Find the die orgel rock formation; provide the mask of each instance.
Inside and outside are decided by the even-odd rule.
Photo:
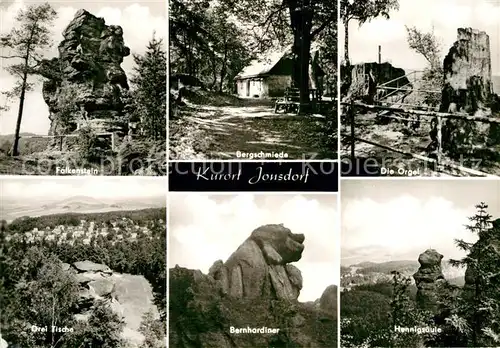
[[[444,256],[433,249],[427,249],[424,253],[420,254],[418,260],[420,264],[420,268],[418,270],[413,276],[415,280],[417,288],[417,302],[420,308],[428,310],[436,310],[437,308],[436,297],[438,293],[438,289],[441,281],[444,281],[444,276],[442,272],[441,263]]]
[[[493,95],[492,81],[490,43],[489,36],[484,32],[469,28],[459,28],[457,40],[450,49],[444,60],[444,67],[445,80],[441,110],[447,111],[450,103],[455,103],[458,111],[462,108],[463,112],[473,113],[482,108],[487,107],[490,102]]]
[[[302,278],[300,270],[288,263],[298,261],[301,257],[304,247],[303,243],[305,238],[303,234],[295,234],[281,224],[268,224],[255,229],[252,233],[224,263],[220,260],[216,261],[210,270],[209,274],[220,283],[222,291],[232,297],[249,299],[256,298],[270,298],[296,300],[302,287]]]
[[[443,62],[444,78],[440,111],[452,113],[460,112],[473,115],[493,117],[492,113],[497,107],[497,97],[493,92],[491,64],[490,39],[486,32],[468,28],[459,28],[457,40],[450,49]],[[479,149],[490,152],[495,150],[492,146],[500,145],[500,130],[498,125],[470,121],[459,119],[446,119],[442,135],[444,151],[453,157],[457,157],[461,154],[473,155]]]
[[[48,134],[53,135],[69,134],[82,125],[86,125],[98,132],[110,132],[125,133],[128,124],[127,115],[129,104],[128,84],[126,74],[120,66],[124,58],[130,54],[130,49],[124,45],[123,32],[120,26],[106,25],[104,19],[99,18],[84,10],[79,10],[62,34],[64,38],[58,47],[59,54],[56,58],[42,61],[38,72],[45,78],[42,91],[45,102],[49,106],[51,126]]]

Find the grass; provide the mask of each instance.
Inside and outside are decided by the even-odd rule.
[[[287,153],[289,159],[305,159],[309,158],[324,159],[335,159],[337,155],[336,150],[336,140],[329,146],[330,137],[336,137],[336,129],[327,130],[326,117],[319,115],[274,114],[274,102],[270,100],[248,99],[241,99],[231,96],[222,96],[218,94],[207,94],[211,97],[205,101],[199,96],[195,97],[196,104],[191,100],[179,110],[178,118],[169,122],[170,142],[170,159],[237,159],[237,152],[254,153],[266,152]]]

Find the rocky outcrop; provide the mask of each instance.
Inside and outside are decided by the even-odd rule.
[[[84,10],[79,10],[62,34],[64,38],[58,47],[59,56],[50,60],[43,60],[38,71],[45,79],[42,91],[45,102],[49,107],[51,124],[49,134],[54,135],[71,133],[81,126],[88,126],[99,132],[114,132],[126,134],[128,122],[127,109],[129,105],[128,84],[126,74],[120,66],[124,58],[130,54],[129,48],[125,46],[123,39],[123,32],[121,27],[112,25],[108,26],[102,18],[98,18]]]
[[[485,32],[476,30],[471,28],[458,28],[457,40],[450,49],[443,63],[445,81],[442,98],[441,110],[445,112],[449,109],[449,103],[455,103],[458,110],[469,113],[475,113],[478,109],[489,107],[493,93],[492,86],[491,58],[489,37]]]
[[[440,285],[440,282],[444,281],[444,277],[442,273],[441,264],[443,257],[444,256],[433,249],[427,249],[424,253],[420,254],[418,260],[420,264],[420,269],[412,276],[415,280],[418,291],[417,292],[417,302],[420,308],[433,311],[437,310],[437,302],[438,289]]]
[[[496,108],[497,98],[493,91],[490,44],[489,36],[485,32],[470,28],[459,28],[457,40],[450,49],[443,62],[444,82],[440,107],[440,111],[451,113],[467,113],[472,115],[494,117],[496,113],[492,113]],[[491,148],[500,144],[500,130],[498,125],[474,122],[458,119],[448,119],[443,123],[442,138],[442,150],[453,158],[458,158],[462,155],[476,155],[482,158],[493,156],[497,157],[500,149]],[[437,133],[435,125],[430,136],[435,138]]]
[[[319,306],[321,310],[332,313],[333,314],[337,312],[337,286],[335,285],[329,285],[324,291],[322,295],[319,300]]]
[[[122,337],[127,340],[132,347],[139,347],[143,343],[145,338],[139,331],[143,316],[147,312],[151,312],[157,319],[159,315],[157,308],[153,303],[153,295],[151,286],[143,276],[115,273],[107,266],[103,264],[98,264],[90,261],[74,262],[71,266],[67,264],[63,264],[63,269],[73,274],[80,287],[79,294],[79,312],[75,314],[75,319],[79,321],[86,321],[89,319],[96,301],[103,301],[125,322],[125,326],[122,332]]]
[[[381,90],[377,90],[377,86],[381,84],[387,83],[386,87],[396,88],[397,87],[407,86],[407,88],[411,88],[410,81],[405,77],[406,73],[404,69],[398,68],[393,66],[387,62],[379,64],[375,62],[357,64],[347,67],[342,67],[341,71],[343,84],[341,93],[349,98],[361,99],[372,105],[376,98],[379,98],[393,91]]]
[[[201,348],[218,347],[222,348],[245,347],[332,347],[337,346],[336,321],[336,310],[332,311],[334,289],[329,287],[318,302],[318,306],[296,301],[303,283],[300,271],[289,263],[300,260],[304,247],[304,235],[293,233],[281,224],[263,225],[254,230],[251,234],[225,262],[218,260],[212,265],[207,276],[198,270],[191,270],[177,266],[169,271],[169,348]],[[271,329],[275,332],[242,334],[233,332],[234,328],[239,329]]]
[[[169,271],[169,340],[168,347],[177,348],[207,348],[218,347],[223,348],[246,347],[309,347],[326,348],[337,346],[337,327],[335,314],[321,311],[307,304],[286,300],[274,300],[267,298],[236,298],[222,294],[217,281],[197,270],[188,269],[177,266]],[[264,328],[275,329],[276,332],[245,334],[231,332],[231,328],[244,329],[250,328],[259,329]]]
[[[302,278],[300,270],[288,263],[298,261],[301,257],[304,246],[304,234],[295,234],[281,224],[271,224],[262,226],[254,230],[249,238],[243,242],[224,264],[221,260],[216,261],[208,274],[218,281],[223,292],[233,297],[249,299],[258,298],[285,299],[294,300],[298,298],[302,285]]]

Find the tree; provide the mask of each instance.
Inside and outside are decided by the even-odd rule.
[[[161,348],[165,346],[165,343],[164,343],[166,335],[165,329],[166,327],[162,321],[155,319],[152,312],[148,311],[143,315],[142,320],[139,330],[144,336],[146,338],[140,348]]]
[[[393,277],[392,283],[393,287],[390,317],[390,323],[388,329],[391,339],[389,343],[391,347],[420,347],[422,342],[418,334],[412,333],[401,333],[396,331],[394,327],[411,327],[422,324],[423,319],[420,312],[416,307],[414,302],[410,300],[409,287],[411,284],[411,279],[394,270],[392,273]]]
[[[310,52],[312,42],[327,28],[336,26],[337,14],[337,1],[324,0],[224,0],[222,2],[242,21],[250,24],[256,44],[261,51],[278,43],[282,45],[288,42],[291,35],[293,64],[292,73],[292,85],[300,89],[300,101],[306,103],[309,99],[309,76]]]
[[[421,31],[415,27],[406,27],[407,35],[407,40],[410,48],[420,54],[425,58],[429,65],[424,71],[422,78],[422,84],[419,88],[425,91],[429,91],[442,90],[444,78],[443,80],[444,73],[441,61],[441,45],[438,40],[433,31],[427,33]],[[441,93],[423,92],[423,100],[426,105],[437,106],[441,101]]]
[[[125,342],[120,336],[121,333],[125,324],[123,320],[121,320],[117,314],[112,311],[108,304],[100,300],[95,302],[91,315],[86,323],[80,323],[68,344],[65,348],[76,347],[90,347],[113,348],[125,346]]]
[[[418,53],[422,55],[428,62],[432,69],[438,69],[441,65],[440,57],[441,55],[441,46],[433,31],[426,33],[419,30],[415,27],[409,27],[405,26],[407,33],[407,40],[410,48],[414,50]]]
[[[472,224],[464,226],[470,231],[477,234],[479,238],[476,243],[470,243],[459,239],[455,240],[458,247],[468,254],[460,260],[449,260],[452,265],[458,267],[466,267],[466,283],[461,298],[458,303],[460,315],[466,320],[469,328],[468,342],[472,346],[499,346],[500,342],[499,324],[500,320],[500,300],[497,292],[500,287],[500,273],[498,269],[500,262],[500,230],[498,222],[494,225],[487,211],[488,205],[482,202],[476,206],[477,211],[475,215],[469,218]]]
[[[195,77],[210,89],[219,92],[228,91],[232,92],[233,88],[234,78],[254,57],[247,46],[247,36],[240,26],[231,17],[231,12],[226,6],[211,4],[207,1],[189,0],[172,0],[170,4],[170,63],[171,75],[184,74]]]
[[[341,0],[340,3],[341,8],[340,11],[341,19],[343,23],[345,32],[344,51],[344,58],[346,66],[350,66],[349,53],[349,48],[348,44],[349,38],[349,22],[352,20],[357,20],[360,26],[365,23],[377,17],[381,16],[387,19],[391,18],[388,13],[392,10],[399,10],[399,5],[397,0]]]
[[[158,39],[154,36],[148,44],[146,52],[142,55],[133,55],[136,66],[134,68],[135,73],[131,80],[135,102],[137,112],[146,135],[155,141],[160,140],[164,140],[166,136],[166,84],[166,52],[162,38]]]
[[[28,82],[29,75],[36,73],[36,68],[40,61],[43,55],[43,51],[50,47],[52,44],[50,37],[50,27],[57,14],[50,4],[46,3],[41,5],[31,5],[25,10],[21,10],[15,19],[18,24],[18,28],[14,28],[7,34],[0,36],[0,49],[11,53],[0,58],[5,59],[11,59],[20,61],[4,68],[10,73],[18,79],[16,83],[10,92],[10,95],[19,95],[19,105],[14,142],[12,150],[12,156],[16,156],[20,153],[18,149],[20,136],[20,130],[25,102],[26,92],[32,90],[33,84]]]
[[[217,6],[212,12],[210,16],[210,25],[209,32],[214,41],[211,45],[211,54],[213,66],[212,70],[214,75],[213,84],[214,88],[220,92],[232,89],[233,81],[234,77],[241,71],[250,60],[250,53],[243,43],[242,40],[243,35],[235,23],[228,21],[228,14],[226,9],[221,6]]]

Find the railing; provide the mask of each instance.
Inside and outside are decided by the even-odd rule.
[[[442,123],[443,119],[456,119],[493,124],[500,124],[500,119],[481,116],[472,116],[467,114],[459,113],[454,114],[432,111],[425,111],[395,107],[372,105],[352,101],[348,102],[341,102],[341,105],[349,107],[348,114],[350,121],[350,155],[353,162],[355,161],[355,145],[356,141],[363,142],[373,146],[379,147],[389,151],[406,155],[426,162],[435,163],[438,170],[442,167],[447,167],[462,171],[471,175],[480,176],[496,177],[496,176],[473,169],[454,164],[450,162],[443,164],[442,159],[443,154],[442,149]],[[388,146],[357,137],[355,133],[355,118],[356,114],[354,109],[357,107],[367,110],[375,110],[395,112],[408,115],[415,115],[425,117],[432,117],[437,119],[436,129],[437,131],[437,158],[433,159],[425,156],[415,154]],[[410,119],[404,119],[408,121],[415,121]]]
[[[441,91],[433,90],[423,90],[415,88],[415,85],[422,79],[418,76],[424,72],[422,71],[416,70],[407,74],[393,79],[377,86],[377,90],[388,90],[392,92],[375,99],[375,102],[383,102],[392,96],[401,92],[401,96],[392,104],[395,104],[402,100],[408,95],[413,92],[421,92],[430,93],[441,94]],[[408,79],[408,83],[406,83],[399,87],[399,82],[404,79]],[[397,87],[392,87],[388,85],[394,85],[395,82]]]
[[[81,135],[77,134],[67,134],[63,135],[38,135],[22,136],[18,137],[21,139],[40,138],[59,138],[60,142],[59,143],[59,149],[62,153],[63,149],[63,142],[64,138],[69,137],[78,137]],[[111,140],[111,147],[112,151],[115,151],[115,133],[109,132],[105,132],[101,133],[96,133],[97,136],[110,136]]]

